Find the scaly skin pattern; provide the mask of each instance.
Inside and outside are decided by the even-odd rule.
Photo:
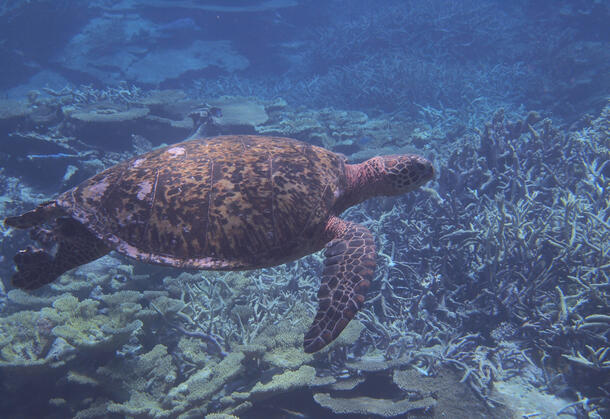
[[[341,157],[327,150],[287,138],[243,136],[225,136],[208,139],[194,139],[150,152],[103,171],[58,198],[57,203],[98,237],[120,252],[143,261],[200,269],[233,270],[272,266],[301,257],[323,247],[323,231],[340,189],[345,189],[344,161]]]
[[[397,196],[412,191],[430,180],[434,175],[433,167],[429,161],[419,155],[386,155],[374,157],[364,162],[357,164],[349,164],[345,166],[345,174],[348,186],[347,190],[341,193],[335,205],[335,213],[339,214],[348,208],[375,196]]]
[[[375,259],[376,255],[373,234],[365,227],[355,223],[332,217],[327,226],[327,234],[335,238],[326,245],[324,265],[321,284],[318,293],[318,311],[310,328],[304,338],[304,346],[305,352],[311,353],[319,350],[334,340],[347,325],[361,307],[365,299],[365,293],[373,278],[376,265]]]

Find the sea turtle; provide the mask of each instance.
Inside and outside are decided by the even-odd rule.
[[[5,220],[7,226],[31,230],[31,237],[42,244],[43,249],[30,247],[17,253],[13,259],[18,269],[11,280],[15,286],[24,289],[34,289],[51,282],[66,271],[99,258],[113,250],[144,262],[206,270],[245,270],[273,266],[297,259],[326,247],[317,314],[304,339],[304,350],[309,353],[318,351],[336,338],[363,304],[365,292],[374,274],[376,254],[373,235],[365,226],[338,218],[344,210],[371,197],[399,195],[417,188],[434,177],[431,162],[417,155],[392,155],[376,157],[359,164],[347,164],[343,156],[313,145],[287,138],[245,135],[193,139],[154,150],[111,167],[31,211]]]

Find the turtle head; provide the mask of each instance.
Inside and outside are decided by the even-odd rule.
[[[338,213],[352,206],[375,196],[394,196],[401,195],[418,188],[433,178],[434,170],[431,162],[424,158],[416,155],[394,155],[378,156],[358,164],[346,165],[346,173],[349,187],[345,193],[339,194],[339,198],[336,204],[336,209]]]
[[[434,170],[431,162],[421,156],[415,155],[389,155],[378,157],[378,163],[383,169],[379,180],[380,194],[388,196],[400,195],[413,190],[421,186],[433,178],[434,174]]]

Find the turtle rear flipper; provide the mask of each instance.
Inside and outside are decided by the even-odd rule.
[[[72,218],[58,218],[53,232],[57,245],[57,250],[54,256],[45,250],[30,247],[17,253],[14,258],[18,271],[13,275],[12,282],[15,287],[29,290],[36,289],[53,281],[64,272],[102,257],[110,251],[109,247],[96,237],[81,224]]]
[[[23,289],[30,290],[38,288],[53,281],[58,276],[55,272],[54,259],[50,254],[42,249],[30,247],[20,251],[14,256],[14,261],[18,271],[12,276],[12,282],[14,286]]]
[[[329,222],[327,229],[335,238],[328,243],[326,247],[323,275],[318,295],[319,304],[317,313],[311,326],[304,338],[304,350],[308,353],[316,352],[334,340],[347,325],[361,307],[365,299],[364,294],[373,278],[376,264],[374,239],[370,231],[364,226],[332,217]]]

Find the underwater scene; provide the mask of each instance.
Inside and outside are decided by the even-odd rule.
[[[0,11],[0,418],[312,418],[610,418],[610,1],[597,0],[1,0]]]

